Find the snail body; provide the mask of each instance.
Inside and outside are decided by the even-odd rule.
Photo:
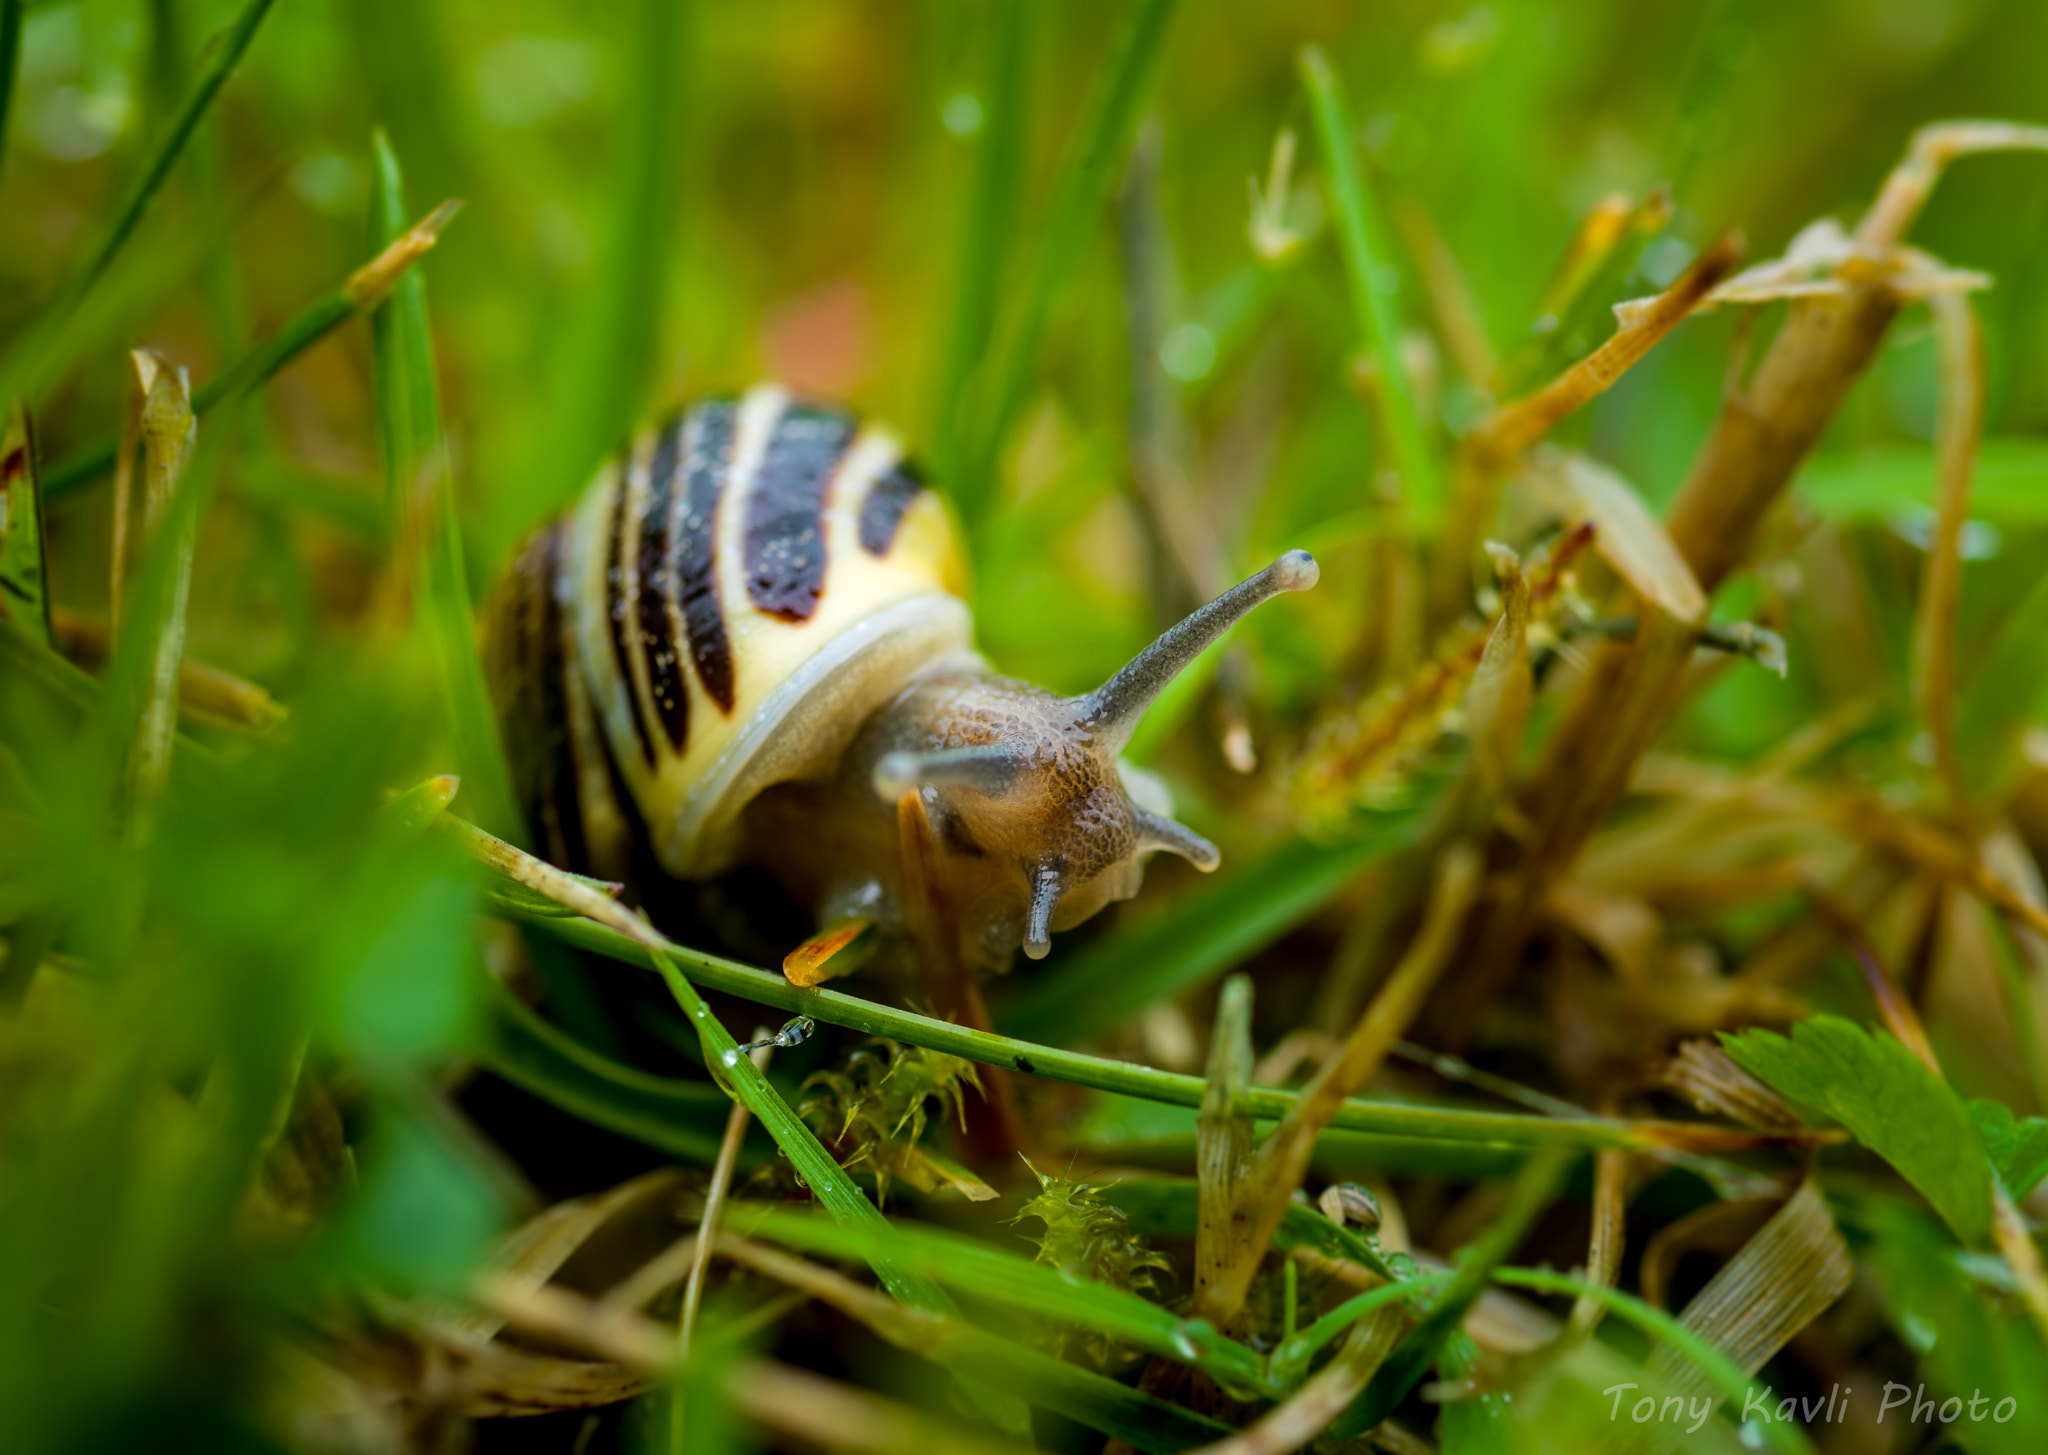
[[[962,553],[950,515],[886,430],[762,385],[740,398],[703,401],[651,429],[599,473],[575,508],[534,534],[493,595],[484,624],[485,665],[527,820],[543,853],[569,869],[624,879],[639,845],[672,878],[705,879],[745,863],[766,867],[828,924],[858,915],[901,933],[907,893],[945,900],[964,963],[1004,969],[1017,946],[1042,956],[1051,934],[1138,890],[1144,859],[1163,849],[1213,869],[1216,848],[1171,818],[1159,784],[1116,757],[1145,707],[1172,676],[1261,600],[1314,584],[1315,562],[1293,551],[1170,630],[1097,692],[1071,699],[992,672],[974,651]],[[906,875],[907,832],[928,845]]]

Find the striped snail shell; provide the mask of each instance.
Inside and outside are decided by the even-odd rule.
[[[762,385],[737,400],[706,400],[648,431],[594,479],[578,506],[534,535],[493,596],[485,621],[485,662],[525,811],[541,851],[567,868],[623,879],[640,847],[671,877],[701,880],[747,862],[769,869],[828,923],[859,914],[899,933],[905,925],[905,814],[922,814],[929,849],[914,892],[946,898],[965,962],[1002,969],[1018,945],[1041,957],[1051,934],[1138,890],[1144,858],[1163,848],[1213,869],[1217,849],[1170,817],[1160,784],[1117,758],[1145,708],[1172,677],[1260,601],[1314,584],[1318,568],[1305,552],[1293,551],[1170,629],[1098,691],[1073,699],[992,673],[974,651],[960,547],[950,516],[886,430]]]

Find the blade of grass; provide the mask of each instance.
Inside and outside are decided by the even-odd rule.
[[[0,618],[0,668],[4,668],[10,682],[33,681],[51,703],[59,707],[67,720],[88,720],[106,696],[102,683],[53,650],[25,633],[16,622]],[[176,775],[196,770],[205,774],[219,774],[224,764],[215,750],[182,735],[178,740],[173,770]]]
[[[1288,1114],[1260,1146],[1229,1209],[1231,1225],[1240,1241],[1235,1259],[1215,1272],[1215,1282],[1198,1305],[1227,1327],[1239,1311],[1293,1192],[1302,1186],[1316,1140],[1348,1098],[1378,1070],[1393,1042],[1406,1031],[1453,953],[1478,885],[1481,866],[1477,852],[1463,843],[1453,845],[1438,860],[1436,882],[1422,922],[1410,946],[1341,1047],[1329,1058]]]
[[[975,383],[981,382],[993,335],[1007,248],[1020,209],[1025,175],[1024,140],[1028,95],[1024,77],[1035,8],[1028,0],[997,0],[1000,13],[990,27],[986,102],[973,190],[963,234],[951,316],[952,328],[935,397],[931,439],[939,479],[956,482],[964,431],[971,416]]]
[[[212,44],[210,58],[120,201],[108,231],[82,267],[60,289],[21,344],[9,353],[0,369],[0,399],[22,392],[40,394],[54,371],[63,336],[91,292],[135,230],[199,122],[242,57],[274,0],[248,0],[248,4]]]
[[[864,1255],[886,1287],[906,1304],[936,1312],[949,1312],[951,1305],[925,1272],[911,1270],[897,1256],[892,1243],[894,1230],[753,1063],[738,1051],[736,1042],[669,954],[655,953],[655,965],[699,1037],[707,1065],[720,1076],[730,1094],[762,1123],[823,1207],[841,1224],[869,1234],[863,1241]]]
[[[1385,224],[1367,193],[1357,157],[1357,141],[1340,82],[1321,48],[1305,47],[1299,61],[1329,176],[1329,189],[1358,330],[1376,360],[1387,406],[1385,412],[1391,447],[1410,504],[1428,516],[1443,504],[1444,491],[1437,463],[1427,442],[1400,347],[1403,323],[1398,296],[1398,276]]]
[[[426,625],[436,649],[459,761],[474,816],[499,837],[518,841],[521,825],[478,654],[460,526],[455,506],[423,280],[418,271],[398,263],[399,270],[371,317],[378,405],[385,449],[388,498],[394,521],[416,506],[425,512],[424,557],[414,578],[420,585]],[[381,249],[375,268],[406,235],[402,172],[386,137],[379,131],[372,140],[371,244]],[[432,492],[426,502],[413,499],[422,487]]]
[[[1452,1285],[1456,1274],[1449,1272],[1434,1272],[1366,1291],[1339,1304],[1274,1349],[1273,1365],[1279,1377],[1296,1378],[1305,1373],[1315,1354],[1332,1341],[1344,1335],[1355,1323],[1389,1306],[1441,1292]]]
[[[1200,984],[1285,934],[1308,917],[1366,868],[1410,843],[1425,819],[1426,795],[1415,805],[1375,820],[1363,837],[1333,848],[1303,840],[1292,841],[1205,891],[1191,904],[1097,939],[1074,954],[1062,956],[997,1009],[997,1019],[1008,1031],[1030,1040],[1050,1036],[1077,1042],[1108,1028],[1158,1000]]]
[[[838,1221],[870,1232],[890,1226],[751,1059],[741,1053],[735,1040],[677,964],[677,954],[641,915],[614,901],[589,882],[558,869],[449,815],[436,818],[436,826],[452,832],[483,862],[514,871],[522,883],[575,910],[601,918],[611,931],[647,953],[649,963],[663,978],[697,1036],[704,1063],[732,1099],[745,1107],[774,1138],[819,1203]],[[951,1300],[923,1276],[902,1271],[881,1247],[870,1261],[879,1278],[903,1303],[932,1312],[952,1312]]]
[[[1154,1455],[1166,1455],[1229,1434],[1229,1426],[953,1317],[913,1311],[832,1269],[782,1251],[728,1235],[717,1241],[720,1254],[799,1290],[859,1322],[890,1343],[941,1365],[962,1377],[982,1380]]]
[[[144,608],[122,637],[132,632],[148,638],[141,673],[139,702],[124,760],[121,790],[131,813],[131,843],[147,836],[155,806],[167,783],[177,716],[178,687],[185,642],[188,599],[199,517],[195,510],[179,511],[172,529],[172,509],[191,462],[197,432],[185,371],[144,350],[133,355],[143,396],[141,433],[145,466],[145,527],[150,557],[162,563],[157,592],[137,603]]]
[[[1145,86],[1179,0],[1137,0],[1095,79],[1035,235],[1040,241],[1021,295],[1023,301],[990,394],[973,422],[974,431],[950,488],[971,534],[979,535],[994,496],[996,465],[1009,425],[1024,402],[1055,296],[1076,272],[1094,220],[1114,186],[1120,160],[1133,132]]]
[[[261,387],[292,361],[350,318],[375,309],[409,266],[433,246],[459,204],[446,201],[382,249],[338,287],[315,300],[273,335],[257,343],[193,392],[194,412],[202,417],[228,397]],[[54,498],[79,489],[112,471],[118,457],[119,443],[111,437],[74,452],[45,470],[45,496]]]
[[[1076,1278],[1024,1256],[1008,1254],[971,1238],[923,1225],[882,1221],[879,1227],[838,1222],[762,1205],[734,1204],[729,1213],[733,1227],[755,1237],[834,1257],[886,1258],[970,1296],[1032,1316],[1075,1323],[1129,1345],[1200,1368],[1225,1385],[1270,1393],[1260,1355],[1198,1319],[1185,1319],[1134,1294]]]
[[[1199,1107],[1204,1084],[1200,1078],[968,1028],[824,988],[800,989],[776,974],[666,943],[661,950],[685,965],[708,988],[833,1024],[957,1055],[978,1062],[1171,1105]],[[1593,1149],[1608,1147],[1653,1152],[1675,1149],[1732,1150],[1759,1145],[1798,1144],[1818,1138],[1814,1133],[1765,1134],[1684,1123],[1557,1118],[1353,1098],[1344,1102],[1330,1120],[1332,1127],[1401,1137],[1469,1142],[1502,1147],[1562,1146]],[[657,952],[644,943],[590,920],[514,912],[516,917],[578,947],[648,969],[659,969]],[[1279,1120],[1298,1101],[1298,1093],[1252,1086],[1242,1094],[1247,1112],[1258,1120]]]
[[[0,180],[4,180],[4,163],[12,97],[17,77],[24,6],[22,0],[0,0]]]
[[[1406,1398],[1437,1359],[1446,1339],[1461,1327],[1466,1313],[1485,1289],[1494,1272],[1518,1244],[1528,1227],[1549,1203],[1572,1155],[1553,1147],[1533,1154],[1514,1181],[1505,1205],[1485,1232],[1461,1254],[1452,1282],[1432,1304],[1423,1319],[1394,1350],[1356,1403],[1329,1427],[1332,1438],[1353,1439],[1376,1426]]]
[[[723,1122],[731,1100],[710,1082],[660,1077],[617,1063],[587,1048],[528,1009],[495,979],[478,992],[483,1011],[463,1048],[480,1065],[514,1085],[579,1118],[693,1163],[709,1166],[719,1147],[718,1128]]]
[[[1124,1212],[1132,1232],[1154,1237],[1190,1238],[1196,1231],[1199,1189],[1195,1181],[1178,1179],[1146,1179],[1117,1183],[1105,1192],[1105,1200]],[[1281,1251],[1306,1250],[1328,1258],[1355,1263],[1392,1282],[1396,1276],[1373,1245],[1355,1233],[1306,1206],[1290,1201],[1273,1240]]]
[[[837,1226],[864,1237],[870,1250],[865,1256],[879,1279],[897,1299],[914,1308],[942,1315],[956,1313],[953,1303],[927,1271],[907,1266],[896,1250],[894,1230],[751,1059],[738,1050],[737,1043],[668,953],[656,952],[654,964],[697,1033],[706,1064],[728,1092],[762,1124]],[[1028,1414],[1014,1399],[983,1382],[968,1381],[965,1391],[1004,1430],[1028,1429]],[[657,940],[649,927],[647,938]]]
[[[26,633],[47,647],[54,644],[47,578],[41,490],[31,428],[25,406],[16,401],[0,434],[0,616],[19,624]]]
[[[1915,705],[1933,745],[1935,762],[1967,838],[1977,838],[1954,733],[1957,633],[1963,574],[1961,539],[1968,514],[1984,404],[1984,365],[1981,336],[1974,306],[1967,293],[1943,292],[1928,299],[1936,330],[1939,383],[1937,417],[1938,486],[1936,516],[1920,589],[1913,644]]]
[[[679,58],[690,8],[673,0],[641,0],[625,9],[619,32],[629,62],[621,115],[626,131],[606,241],[594,273],[594,289],[560,353],[561,369],[552,414],[525,497],[511,503],[510,527],[523,526],[568,498],[604,454],[622,444],[646,407],[656,372],[656,351],[668,261],[675,246],[678,190],[675,177],[683,103],[692,93]]]

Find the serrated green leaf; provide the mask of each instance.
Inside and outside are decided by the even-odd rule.
[[[1965,1254],[1950,1244],[1936,1224],[1917,1209],[1896,1201],[1872,1198],[1855,1211],[1868,1236],[1865,1258],[1881,1291],[1887,1316],[1904,1343],[1920,1357],[1913,1388],[1889,1384],[1879,1395],[1892,1401],[1890,1419],[1909,1415],[1918,1399],[1986,1397],[1977,1407],[1986,1416],[1957,1426],[1958,1433],[1967,1432],[1968,1448],[1986,1455],[2016,1455],[2048,1448],[2048,1405],[2038,1395],[2048,1384],[2048,1355],[2036,1326],[2009,1299],[1971,1274]]]
[[[1995,1170],[2015,1200],[2024,1200],[2048,1172],[2048,1119],[2037,1117],[2017,1119],[2008,1107],[1993,1101],[1980,1099],[1969,1102],[1969,1110]]]
[[[1790,1038],[1759,1029],[1720,1037],[1729,1055],[1744,1069],[1784,1095],[1844,1126],[1866,1147],[1880,1155],[1923,1194],[1964,1242],[1981,1243],[1990,1230],[1991,1194],[1984,1143],[1959,1096],[1895,1038],[1873,1035],[1851,1022],[1834,1016],[1817,1016],[1795,1025]]]

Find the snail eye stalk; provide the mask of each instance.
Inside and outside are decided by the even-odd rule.
[[[1284,553],[1273,564],[1223,593],[1166,631],[1094,693],[1077,700],[1077,723],[1099,739],[1103,753],[1114,754],[1129,740],[1143,714],[1162,690],[1219,638],[1258,605],[1283,592],[1308,590],[1317,583],[1320,568],[1308,552],[1296,549]]]

